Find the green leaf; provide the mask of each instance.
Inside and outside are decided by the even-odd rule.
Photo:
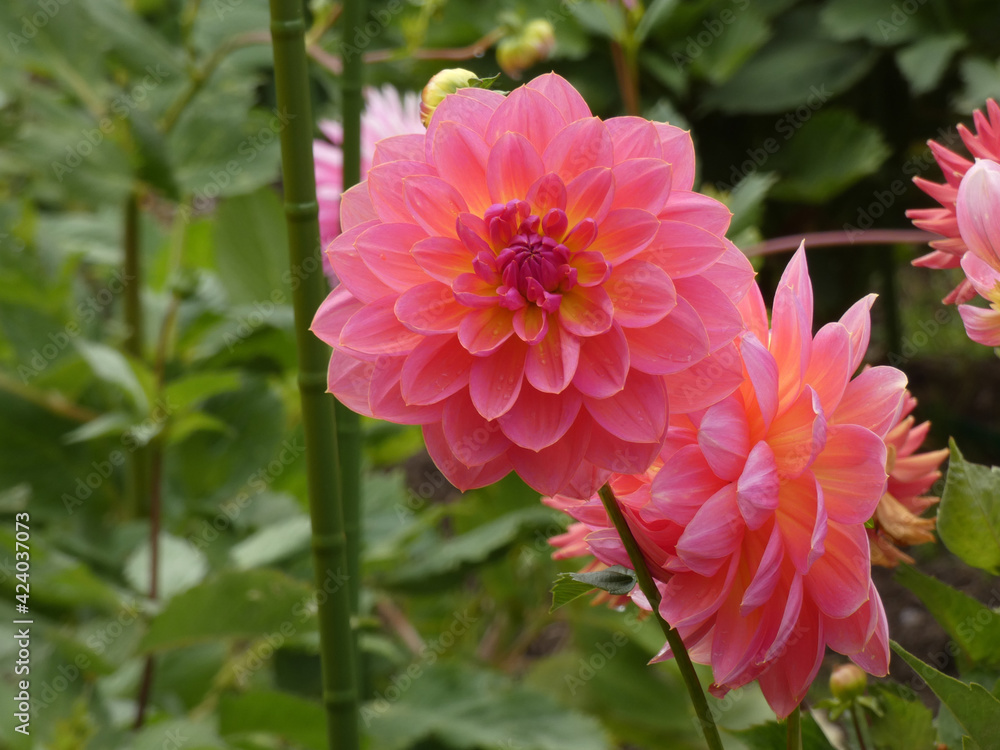
[[[285,741],[312,750],[327,750],[326,717],[321,705],[292,694],[278,691],[255,691],[242,694],[225,693],[219,701],[219,732],[226,737],[255,733],[267,733],[279,736]]]
[[[911,654],[896,642],[891,641],[892,649],[916,671],[936,695],[952,712],[970,738],[984,748],[996,747],[996,729],[1000,724],[1000,701],[978,683],[966,684],[940,672]]]
[[[251,304],[255,302],[263,307],[257,313],[266,319],[274,309],[275,303],[271,295],[281,295],[279,301],[286,302],[290,299],[288,285],[283,279],[283,274],[287,273],[287,241],[285,234],[283,211],[279,199],[273,191],[265,188],[251,194],[227,199],[219,205],[215,230],[216,258],[220,278],[228,291],[231,304]],[[320,268],[311,271],[321,273]]]
[[[759,227],[762,222],[765,199],[773,186],[780,180],[777,174],[769,173],[751,172],[735,185],[730,193],[722,199],[733,215],[727,235],[733,237],[753,227]]]
[[[904,42],[917,37],[928,30],[928,25],[923,16],[914,12],[908,13],[904,12],[897,0],[831,0],[824,6],[821,16],[823,25],[834,39],[841,41],[847,41],[855,39],[865,39],[875,45],[892,45]]]
[[[772,30],[764,17],[750,7],[740,12],[737,7],[715,12],[697,27],[698,36],[688,36],[686,45],[675,53],[675,61],[684,62],[682,55],[688,56],[693,71],[715,84],[722,84],[738,71],[742,65],[772,38]],[[717,35],[704,47],[699,40],[704,31],[709,29],[713,23],[719,25],[709,32]]]
[[[172,411],[182,411],[218,394],[236,390],[240,388],[241,380],[238,372],[217,371],[192,374],[181,377],[168,383],[164,390],[164,397]]]
[[[872,738],[877,748],[888,750],[895,748],[905,748],[909,750],[935,750],[936,736],[932,712],[909,691],[914,700],[907,700],[898,693],[906,688],[899,686],[877,684],[872,687],[873,693],[877,696],[882,715],[868,713]]]
[[[615,40],[623,39],[626,29],[625,15],[620,5],[603,2],[594,2],[590,0],[585,0],[572,7],[572,14],[580,24],[588,31],[596,35]]]
[[[787,734],[786,722],[772,722],[739,730],[723,730],[737,737],[751,750],[772,750],[785,747]],[[802,750],[835,750],[819,726],[809,713],[803,712],[801,717],[802,735]]]
[[[164,136],[147,114],[139,109],[130,111],[130,121],[135,150],[132,156],[134,168],[138,177],[160,191],[168,198],[177,202],[180,197],[178,187],[174,178],[172,165],[169,160],[169,154]]]
[[[938,532],[945,546],[968,565],[996,574],[1000,573],[1000,468],[983,466],[967,462],[952,438],[949,442],[951,452],[947,477],[938,512]]]
[[[678,4],[678,0],[654,0],[645,10],[634,32],[634,38],[637,44],[641,44],[646,38],[650,32],[669,19]]]
[[[553,601],[550,612],[555,610],[597,588],[601,589],[615,596],[627,595],[635,586],[637,580],[635,572],[620,565],[616,565],[602,570],[584,573],[563,573],[559,575],[552,589]]]
[[[189,541],[161,532],[158,543],[157,592],[160,599],[165,601],[199,583],[209,571],[208,563],[204,554]],[[124,576],[134,590],[143,595],[147,595],[150,589],[151,571],[151,548],[149,542],[145,540],[125,561]]]
[[[606,735],[595,719],[562,707],[546,694],[519,687],[498,674],[451,665],[429,665],[418,663],[405,672],[410,678],[411,689],[400,688],[402,695],[396,702],[387,705],[380,701],[364,706],[361,715],[372,737],[372,746],[384,750],[403,750],[423,741],[435,741],[455,750],[476,750],[483,748],[513,747],[522,750],[607,750],[609,745]]]
[[[969,42],[961,32],[923,38],[898,51],[896,55],[896,62],[907,81],[914,96],[918,96],[929,92],[937,86],[945,72],[955,52],[965,47]]]
[[[121,434],[134,423],[132,416],[123,412],[111,412],[99,416],[85,423],[79,427],[63,435],[63,442],[68,445],[87,441],[110,435]]]
[[[291,556],[308,550],[311,530],[311,524],[308,516],[301,515],[287,518],[260,530],[231,548],[229,554],[234,566],[240,569],[266,566],[283,560]]]
[[[896,580],[917,595],[935,618],[973,664],[996,668],[1000,666],[1000,623],[995,613],[974,599],[942,582],[921,573],[911,566],[903,565],[897,569]]]
[[[774,198],[807,203],[822,203],[837,195],[861,178],[876,171],[891,152],[878,129],[857,119],[853,113],[846,110],[832,109],[817,112],[801,125],[797,113],[779,121],[788,128],[783,132],[786,141],[767,163],[768,169],[775,169],[783,178],[770,190]]]
[[[214,722],[213,718],[209,717],[198,721],[170,718],[148,724],[136,733],[129,744],[130,750],[166,750],[170,748],[184,748],[184,750],[224,750],[228,747],[218,736],[213,726]]]
[[[210,640],[255,638],[291,627],[296,632],[313,631],[316,626],[311,587],[278,571],[258,568],[258,570],[225,572],[174,597],[152,622],[142,642],[143,650],[152,651],[170,649]]]
[[[461,535],[445,540],[417,558],[413,563],[387,576],[382,585],[395,588],[406,587],[424,590],[430,590],[446,584],[477,566],[487,563],[503,555],[520,539],[539,529],[551,527],[553,516],[547,509],[537,506],[512,512]]]
[[[75,344],[82,357],[86,360],[97,377],[122,389],[128,396],[138,411],[143,414],[149,411],[149,399],[137,374],[138,363],[133,363],[122,353],[106,345],[94,342],[76,341]]]
[[[982,107],[988,98],[1000,98],[1000,61],[987,59],[982,57],[966,56],[962,61],[960,67],[961,75],[964,85],[962,89],[954,98],[952,105],[953,109],[964,116],[974,110]]]

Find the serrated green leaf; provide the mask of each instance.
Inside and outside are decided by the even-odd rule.
[[[876,685],[871,688],[878,699],[881,715],[870,713],[869,718],[872,739],[879,750],[891,750],[895,748],[907,748],[907,750],[934,750],[936,741],[936,732],[933,722],[933,714],[915,695],[912,700],[906,700],[890,685]]]
[[[1000,723],[1000,701],[977,683],[967,684],[940,672],[911,654],[894,641],[890,641],[892,648],[927,684],[939,699],[949,708],[970,738],[985,748],[996,747],[996,730]]]
[[[949,443],[951,452],[947,477],[938,512],[937,529],[942,541],[949,550],[969,565],[996,574],[1000,571],[1000,468],[982,466],[966,461],[953,438]]]
[[[935,618],[974,665],[982,665],[993,668],[1000,666],[1000,622],[995,613],[974,599],[942,582],[921,573],[911,566],[903,565],[896,570],[896,580],[917,595]]]
[[[776,170],[782,178],[772,189],[770,194],[777,199],[808,203],[822,203],[835,196],[860,179],[876,171],[891,153],[878,129],[860,121],[850,110],[828,109],[814,113],[801,125],[797,115],[781,120],[789,128],[785,132],[785,141],[767,163],[767,168]]]
[[[298,633],[315,630],[315,617],[310,604],[313,588],[276,570],[259,569],[247,571],[232,571],[223,573],[174,597],[160,614],[153,619],[142,643],[143,650],[150,651],[170,649],[207,641],[260,637],[292,627]]]
[[[422,740],[435,740],[454,750],[477,750],[481,748],[514,747],[523,750],[607,750],[609,745],[606,735],[595,719],[562,707],[548,695],[511,684],[503,675],[457,666],[438,664],[421,668],[411,680],[413,687],[402,692],[400,699],[384,708],[380,703],[362,707],[362,714],[373,740],[372,746],[384,750],[403,750],[414,746]]]
[[[237,695],[228,693],[221,697],[219,705],[219,732],[227,737],[253,733],[266,733],[276,735],[289,742],[311,750],[327,750],[327,738],[325,730],[326,716],[321,705],[289,693],[274,691],[255,691]]]
[[[725,731],[737,737],[751,750],[774,750],[785,747],[787,734],[786,723],[773,721],[765,724],[753,726],[746,729]],[[835,750],[819,726],[809,713],[803,712],[801,717],[802,737],[802,750]]]
[[[590,584],[575,580],[573,573],[563,573],[558,575],[551,590],[552,596],[552,602],[549,611],[551,613],[577,599],[584,596],[593,591],[594,587]]]
[[[898,51],[896,55],[896,62],[907,81],[913,94],[917,96],[927,93],[937,86],[955,52],[965,47],[969,42],[961,32],[923,38]]]
[[[120,352],[106,345],[94,342],[76,341],[75,344],[82,357],[86,360],[97,377],[122,389],[128,396],[138,411],[143,414],[149,411],[149,398],[135,370],[141,365],[131,361]]]

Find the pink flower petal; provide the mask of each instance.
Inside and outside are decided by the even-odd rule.
[[[825,627],[827,644],[830,648],[842,654],[852,655],[863,651],[873,634],[878,623],[879,607],[880,600],[871,580],[868,580],[868,598],[858,609],[846,618],[827,618]]]
[[[703,271],[700,275],[720,289],[731,298],[734,302],[739,303],[750,289],[753,284],[755,273],[747,257],[729,240],[724,240],[725,251],[718,261]]]
[[[391,161],[423,161],[425,156],[425,133],[410,133],[391,136],[378,141],[375,145],[372,161],[372,167]]]
[[[516,401],[508,411],[499,417],[497,421],[506,436],[516,445],[534,451],[538,451],[555,443],[562,438],[573,424],[581,408],[582,400],[576,389],[570,389],[558,394],[543,393],[528,385],[523,385]]]
[[[583,395],[598,399],[607,398],[621,391],[624,387],[630,364],[628,344],[620,325],[614,324],[606,333],[582,339],[577,370],[572,381],[574,385]]]
[[[715,613],[728,595],[739,566],[739,556],[733,556],[728,566],[724,567],[715,576],[706,576],[690,573],[674,574],[661,591],[662,597],[659,609],[662,616],[675,628],[688,628],[701,624]]]
[[[549,144],[542,156],[546,172],[554,172],[565,182],[569,182],[586,170],[595,167],[611,168],[614,163],[613,148],[610,135],[600,118],[593,117],[572,122],[560,131]]]
[[[623,440],[636,443],[661,441],[666,428],[667,410],[667,396],[661,378],[632,370],[628,375],[623,390],[605,399],[585,398],[585,406],[597,424]]]
[[[825,505],[831,519],[846,524],[863,524],[874,515],[875,509],[885,490],[887,478],[886,471],[886,446],[880,438],[869,430],[852,424],[830,426],[826,446],[813,465],[812,470],[823,489]]]
[[[830,419],[831,423],[840,425],[853,424],[867,428],[880,437],[884,437],[898,420],[903,401],[907,379],[903,373],[892,367],[879,366],[870,368],[864,371],[847,385],[843,398]]]
[[[416,332],[428,334],[452,333],[457,332],[464,317],[468,312],[467,308],[457,302],[451,289],[447,285],[434,281],[412,287],[402,294],[395,302],[394,313],[403,325]]]
[[[810,386],[806,386],[797,399],[773,421],[766,440],[773,450],[780,478],[795,478],[809,467],[824,448],[827,440],[827,421],[817,394]]]
[[[729,227],[732,214],[726,206],[714,198],[692,191],[683,191],[672,188],[668,200],[657,215],[663,221],[680,222],[697,226],[719,236],[724,236]]]
[[[616,474],[640,474],[646,471],[656,459],[664,441],[634,443],[623,441],[593,421],[586,456],[587,460],[601,469],[605,469]]]
[[[585,171],[566,184],[567,196],[566,214],[569,220],[569,226],[574,227],[580,222],[589,218],[600,224],[607,216],[614,198],[614,179],[611,169],[603,167],[596,167]]]
[[[670,163],[672,167],[674,187],[678,190],[692,190],[695,174],[695,155],[693,143],[689,132],[665,123],[653,123],[661,142],[663,160]]]
[[[645,258],[664,269],[673,280],[701,273],[718,261],[726,251],[726,245],[722,238],[703,228],[689,224],[676,221],[660,221],[654,240],[649,245]]]
[[[870,294],[857,302],[842,316],[839,322],[847,329],[850,335],[851,347],[851,357],[849,371],[853,374],[861,363],[868,348],[870,337],[870,310],[878,295]]]
[[[850,657],[856,664],[869,673],[882,678],[888,674],[890,658],[887,619],[883,605],[878,593],[872,584],[870,598],[876,611],[876,622],[872,634],[863,650]]]
[[[456,278],[452,286],[453,292],[457,300],[465,306],[473,308],[488,308],[498,306],[500,299],[497,293],[496,284],[484,280],[477,273],[465,273]]]
[[[424,424],[440,422],[442,415],[442,403],[415,406],[403,400],[400,379],[405,357],[380,357],[372,367],[371,382],[369,392],[369,401],[372,415],[376,418],[402,424]]]
[[[527,138],[538,153],[543,153],[553,138],[566,124],[566,120],[556,106],[542,94],[535,90],[525,87],[520,87],[509,94],[495,111],[487,127],[485,139],[490,146],[507,132],[519,133]]]
[[[423,338],[406,359],[401,371],[401,386],[403,398],[408,405],[423,405],[436,403],[461,390],[468,384],[472,358],[453,334]]]
[[[956,213],[962,238],[970,251],[996,269],[1000,269],[1000,228],[997,224],[997,218],[1000,214],[1000,166],[995,161],[984,159],[977,161],[965,174],[959,187]]]
[[[616,163],[635,158],[651,158],[660,159],[662,155],[662,149],[659,136],[653,123],[641,117],[624,116],[612,118],[604,122],[611,135],[614,148],[614,154]]]
[[[452,453],[440,423],[423,425],[423,436],[428,452],[435,464],[452,485],[463,491],[491,484],[506,475],[512,467],[506,454],[482,466],[469,467],[461,463]]]
[[[660,223],[652,213],[634,208],[612,210],[599,224],[598,235],[588,250],[602,253],[607,261],[612,264],[621,263],[637,255],[647,248],[657,235]]]
[[[345,324],[355,313],[363,307],[362,303],[353,296],[345,286],[341,284],[330,293],[317,310],[310,329],[315,334],[323,341],[334,348],[339,345],[340,335]]]
[[[704,325],[709,337],[710,347],[712,351],[732,342],[743,332],[745,328],[741,315],[730,297],[711,282],[701,277],[678,278],[675,283],[678,296],[682,297],[696,309]]]
[[[416,262],[430,277],[446,284],[451,285],[459,275],[472,272],[472,265],[473,255],[461,241],[448,237],[430,237],[415,244],[412,250],[412,256]]]
[[[437,177],[422,175],[418,175],[403,179],[403,191],[406,205],[412,217],[431,236],[456,237],[456,220],[459,214],[467,211],[468,207],[464,199],[452,185]]]
[[[738,550],[746,527],[738,510],[736,499],[736,488],[734,484],[727,484],[705,502],[685,528],[676,546],[677,554],[692,571],[700,575],[711,576],[718,572],[729,556]]]
[[[427,163],[418,161],[392,161],[373,167],[367,174],[367,184],[370,198],[380,220],[387,223],[412,223],[413,216],[404,199],[403,180],[408,177],[434,175],[436,170]]]
[[[408,329],[399,321],[394,312],[395,295],[389,295],[367,305],[354,314],[346,323],[341,333],[339,345],[358,353],[376,356],[381,355],[398,356],[410,353],[425,337]]]
[[[481,215],[491,203],[486,180],[487,166],[490,150],[482,137],[469,128],[457,122],[445,121],[436,129],[434,148],[434,159],[440,176],[458,190],[465,200],[472,212]]]
[[[576,371],[579,357],[580,343],[579,338],[567,332],[558,325],[550,325],[544,337],[538,343],[531,346],[526,357],[525,372],[528,382],[538,390],[549,393],[560,393],[571,383]]]
[[[778,387],[779,375],[777,365],[772,355],[753,333],[749,332],[743,336],[740,346],[741,354],[748,376],[753,398],[760,413],[763,432],[768,431],[777,412],[778,402]],[[748,413],[753,414],[752,403],[747,399]]]
[[[525,198],[532,207],[534,213],[539,216],[543,216],[549,209],[554,208],[565,210],[567,198],[567,193],[564,183],[556,174],[550,172],[541,176],[528,190]]]
[[[348,189],[341,198],[340,205],[340,225],[342,230],[346,231],[366,222],[378,219],[378,215],[374,208],[369,195],[367,183],[361,182]]]
[[[468,466],[475,466],[485,464],[504,454],[511,444],[496,422],[489,422],[481,417],[468,398],[461,394],[447,400],[442,414],[442,428],[452,454],[462,463]]]
[[[830,323],[822,327],[814,339],[809,362],[803,380],[816,391],[825,409],[834,410],[839,403],[853,371],[850,367],[851,358],[851,345],[850,334],[841,323]]]
[[[777,587],[783,572],[784,546],[779,528],[776,524],[769,535],[765,549],[753,577],[744,592],[740,606],[741,613],[748,613],[766,604],[771,598]]]
[[[742,367],[738,349],[734,344],[729,344],[712,353],[707,357],[682,371],[664,375],[670,397],[671,412],[677,414],[684,414],[707,408],[723,399],[737,389],[743,381]]]
[[[567,432],[563,439],[548,447],[536,452],[515,446],[510,449],[507,454],[518,475],[530,486],[538,492],[545,495],[555,495],[562,491],[573,479],[578,467],[584,459],[590,435],[590,421],[582,412],[577,422]]]
[[[518,133],[510,132],[502,135],[490,149],[486,175],[491,202],[504,204],[512,200],[521,200],[526,197],[530,188],[546,171],[537,152],[528,139]]]
[[[829,617],[844,618],[856,611],[868,599],[870,578],[870,547],[865,529],[859,525],[845,525],[829,520],[827,530],[825,552],[817,558],[805,578],[806,590],[819,609]]]
[[[340,282],[344,286],[359,300],[366,303],[372,302],[393,292],[393,290],[375,276],[364,262],[354,245],[358,237],[370,228],[378,225],[374,221],[357,225],[336,237],[327,249],[327,256]]]
[[[519,339],[511,338],[492,356],[475,358],[470,374],[470,396],[475,407],[484,418],[490,420],[496,419],[508,411],[519,395],[522,385],[526,352],[526,347]]]
[[[513,330],[521,340],[531,345],[536,345],[548,335],[549,329],[548,315],[541,309],[531,304],[515,311],[512,322]]]
[[[498,306],[468,311],[461,323],[458,333],[461,344],[472,354],[479,356],[492,354],[509,338],[513,335],[512,318],[514,312]]]
[[[614,320],[626,328],[644,328],[660,321],[675,308],[677,301],[674,285],[670,278],[661,268],[645,261],[634,258],[616,265],[604,287],[608,292],[614,307]]]
[[[805,574],[819,557],[823,554],[828,521],[820,488],[811,472],[805,472],[797,478],[783,482],[780,487],[779,506],[776,512],[776,517],[789,558],[800,573]]]
[[[609,330],[615,317],[615,313],[610,296],[602,286],[587,287],[578,285],[563,294],[558,313],[560,325],[571,334],[582,337],[596,336]]]
[[[757,443],[749,453],[737,483],[737,497],[739,508],[748,527],[753,530],[760,528],[778,506],[779,502],[780,479],[773,451],[766,442],[762,441]]]
[[[1000,272],[976,255],[972,253],[967,253],[962,257],[961,266],[964,272],[978,294],[987,300],[996,301],[1000,296],[998,289],[1000,285]]]
[[[568,121],[578,120],[591,117],[591,111],[583,98],[576,89],[563,78],[555,73],[547,73],[539,76],[527,83],[525,87],[538,91],[554,104],[557,109],[564,114]]]
[[[434,163],[434,145],[437,139],[437,129],[447,122],[459,123],[468,128],[485,140],[487,126],[495,111],[503,101],[503,97],[495,92],[484,92],[486,97],[476,94],[470,94],[471,89],[464,89],[451,96],[446,96],[435,110],[428,125],[425,140],[425,160],[430,163]]]
[[[967,334],[971,340],[983,345],[994,347],[1000,346],[1000,312],[970,305],[960,305],[959,309]]]
[[[613,168],[616,191],[612,208],[638,208],[658,216],[664,208],[671,191],[671,166],[660,159],[647,159],[620,160]]]
[[[369,417],[373,416],[369,403],[369,389],[374,367],[371,363],[354,358],[341,350],[335,349],[332,354],[328,370],[328,392],[333,394],[338,400],[353,411]]]
[[[776,663],[768,665],[758,678],[763,693],[768,703],[779,719],[785,719],[793,710],[797,710],[820,668],[825,648],[822,626],[817,613],[803,604],[799,618],[790,622],[789,629],[795,633],[775,655],[781,658]]]
[[[698,428],[698,443],[708,463],[717,476],[728,481],[734,481],[739,478],[746,464],[750,447],[749,428],[743,404],[736,398],[724,400],[709,408],[701,418]]]
[[[680,449],[669,458],[653,479],[650,489],[651,502],[660,517],[670,520],[679,525],[686,526],[706,500],[720,490],[726,483],[711,470],[698,445],[689,445]]]
[[[570,265],[577,270],[577,283],[586,287],[602,284],[610,277],[610,267],[601,253],[586,251],[574,253],[570,260]]]
[[[421,228],[411,223],[394,224],[380,223],[366,230],[355,240],[355,248],[362,259],[376,277],[392,289],[400,292],[431,280],[412,257],[412,250],[415,244],[428,236]]]

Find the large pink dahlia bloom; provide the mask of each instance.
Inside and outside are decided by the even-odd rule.
[[[425,130],[420,119],[418,95],[410,91],[402,95],[388,83],[380,88],[366,88],[364,93],[365,105],[361,125],[360,169],[363,178],[371,167],[377,141],[397,135],[421,133]],[[330,120],[321,120],[317,125],[328,141],[316,140],[313,145],[321,242],[324,248],[340,233],[340,198],[343,191],[343,129],[341,123]]]
[[[507,95],[471,87],[447,96],[434,112],[425,135],[400,136],[378,143],[367,181],[344,194],[341,213],[344,232],[327,250],[340,282],[317,313],[312,330],[333,348],[328,389],[357,412],[389,421],[422,425],[428,451],[447,478],[462,489],[488,485],[512,470],[545,495],[563,491],[574,480],[574,491],[586,497],[613,471],[638,472],[647,469],[663,445],[669,408],[681,412],[710,406],[738,386],[741,375],[734,339],[744,330],[737,304],[752,282],[752,269],[743,255],[724,237],[730,214],[720,203],[692,191],[695,155],[687,131],[629,116],[601,122],[566,80],[549,73]]]
[[[974,290],[991,305],[989,309],[971,305],[960,305],[959,310],[968,335],[974,341],[989,346],[1000,347],[1000,223],[1000,163],[978,159],[962,180],[957,199],[957,216],[961,235],[969,250],[960,262]]]
[[[973,165],[971,161],[934,141],[928,141],[929,146],[944,175],[945,183],[935,183],[920,177],[914,177],[914,184],[942,205],[938,208],[908,210],[907,215],[917,227],[943,236],[943,239],[931,241],[932,252],[915,260],[912,265],[938,269],[958,268],[969,247],[960,231],[956,210],[959,188],[963,177]],[[960,123],[957,130],[969,152],[977,159],[1000,162],[1000,106],[991,98],[987,103],[988,116],[977,110],[974,114],[975,134]],[[947,304],[966,302],[975,296],[974,282],[967,277],[943,300]]]
[[[871,579],[869,543],[864,523],[872,517],[887,485],[885,437],[900,416],[906,377],[891,367],[869,368],[853,378],[869,342],[871,297],[857,303],[838,321],[811,335],[813,299],[803,249],[786,268],[776,293],[770,331],[762,300],[755,286],[743,307],[749,328],[741,343],[745,380],[737,391],[711,408],[672,418],[659,463],[642,476],[613,476],[611,484],[661,591],[660,613],[681,633],[694,661],[712,665],[716,694],[757,679],[773,711],[784,718],[800,703],[817,672],[828,645],[873,674],[886,675],[889,661],[886,615]],[[567,512],[591,530],[582,540],[601,563],[632,566],[598,499],[582,501],[560,496],[546,502]],[[649,606],[644,597],[635,592],[636,604]],[[580,550],[580,528],[571,536]]]

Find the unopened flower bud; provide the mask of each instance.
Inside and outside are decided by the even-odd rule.
[[[839,666],[834,669],[830,678],[830,688],[835,698],[842,701],[847,701],[855,699],[863,695],[867,685],[867,675],[861,668],[854,664],[848,663]]]
[[[420,114],[422,123],[427,126],[436,108],[447,95],[453,93],[459,89],[468,87],[471,81],[478,80],[476,74],[466,69],[456,68],[443,70],[433,76],[424,88],[421,95]]]
[[[519,33],[506,37],[497,45],[496,58],[499,65],[506,74],[515,79],[520,77],[521,72],[548,58],[555,46],[555,37],[553,25],[545,19],[534,19],[526,24]]]

